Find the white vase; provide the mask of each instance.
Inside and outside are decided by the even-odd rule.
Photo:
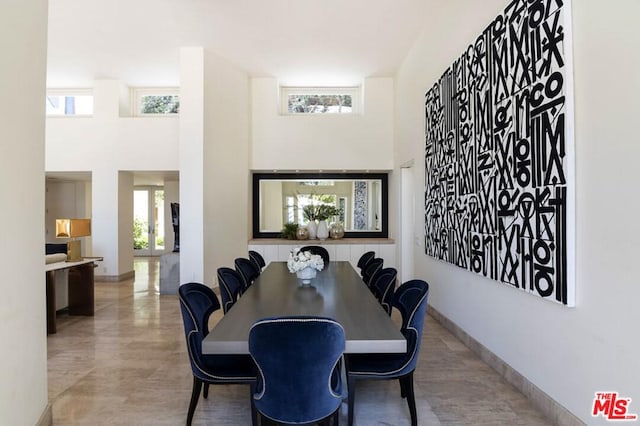
[[[297,277],[302,280],[302,284],[305,285],[309,285],[312,279],[316,277],[317,270],[316,269],[311,267],[308,267],[303,269],[296,272]]]
[[[321,240],[325,240],[329,236],[329,232],[326,220],[322,220],[318,222],[317,231],[317,238]]]
[[[308,238],[313,240],[317,238],[317,225],[315,221],[316,220],[312,220],[308,222],[307,227],[308,234]]]

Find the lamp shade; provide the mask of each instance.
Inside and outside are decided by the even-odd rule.
[[[91,219],[56,219],[56,238],[70,238],[90,236],[91,234]]]

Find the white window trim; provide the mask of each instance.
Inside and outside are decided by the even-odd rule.
[[[92,88],[72,88],[68,89],[56,88],[47,88],[46,92],[46,96],[90,96],[94,99],[93,103],[94,107],[93,109],[95,113],[95,100]],[[75,114],[71,115],[59,114],[46,114],[46,118],[80,118],[93,117],[93,114]]]
[[[312,116],[316,117],[321,116],[329,116],[333,117],[340,116],[350,116],[360,114],[362,110],[361,105],[361,89],[359,86],[337,87],[316,87],[312,86],[306,87],[300,87],[280,86],[280,111],[281,115],[296,116],[302,116],[307,117]],[[288,99],[289,95],[313,95],[350,95],[352,98],[352,111],[349,113],[333,114],[301,113],[290,113],[288,109]]]
[[[137,117],[175,117],[179,116],[179,113],[173,114],[161,114],[141,113],[140,109],[142,97],[151,95],[156,96],[177,96],[180,98],[180,87],[164,87],[160,88],[144,87],[135,87],[131,89],[131,115]]]

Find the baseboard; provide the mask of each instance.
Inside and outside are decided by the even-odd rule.
[[[40,418],[36,424],[36,426],[52,426],[53,424],[52,412],[52,408],[51,404],[47,404]]]
[[[548,395],[500,358],[468,334],[461,328],[430,305],[429,304],[428,311],[430,316],[455,336],[466,346],[507,381],[527,397],[537,409],[539,409],[554,425],[565,425],[569,426],[580,425],[584,425],[585,423]]]
[[[95,275],[94,280],[98,282],[118,282],[126,280],[135,278],[135,270],[130,271],[119,275]]]

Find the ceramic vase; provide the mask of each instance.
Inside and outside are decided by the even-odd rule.
[[[308,222],[307,227],[308,234],[308,238],[313,240],[317,238],[317,225],[315,221],[316,220],[312,220]]]
[[[310,285],[312,279],[316,277],[317,270],[316,269],[311,267],[308,267],[303,269],[296,272],[297,277],[301,280],[301,284],[304,285]]]
[[[317,227],[317,238],[321,240],[325,240],[329,236],[329,232],[326,220],[320,220]]]

